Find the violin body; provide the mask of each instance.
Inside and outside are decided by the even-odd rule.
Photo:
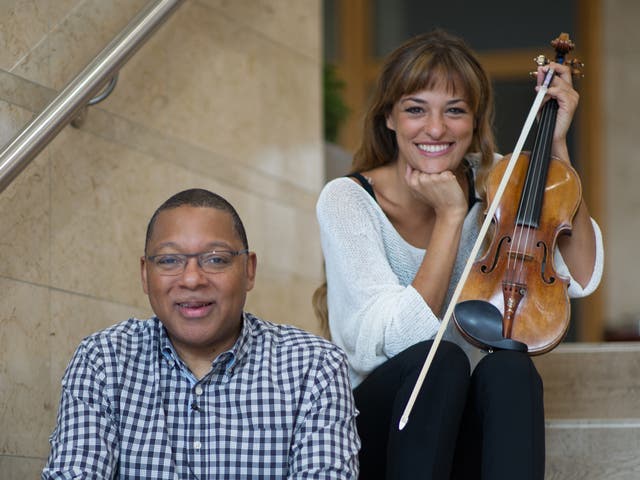
[[[578,175],[568,161],[551,157],[554,130],[559,106],[554,98],[544,104],[539,116],[539,126],[531,154],[521,154],[514,161],[507,155],[491,169],[486,181],[487,201],[491,211],[491,233],[481,239],[490,244],[479,260],[472,264],[453,311],[455,323],[461,333],[469,342],[485,350],[506,349],[527,352],[532,355],[548,352],[560,343],[568,330],[570,318],[570,304],[567,291],[568,279],[557,276],[554,264],[554,254],[559,235],[570,234],[573,219],[581,202],[581,187]],[[552,42],[557,54],[556,63],[565,63],[565,54],[575,46],[564,32]],[[498,203],[494,205],[499,183],[504,188]],[[547,61],[541,55],[536,61],[543,66]],[[514,166],[508,175],[508,166]]]
[[[556,274],[553,257],[559,235],[570,234],[572,220],[579,206],[581,195],[581,184],[576,172],[567,161],[550,158],[545,178],[537,178],[534,182],[544,182],[540,187],[539,207],[523,204],[523,196],[535,199],[535,195],[527,194],[527,178],[530,174],[531,155],[524,153],[519,156],[492,223],[491,241],[481,258],[474,263],[459,298],[459,303],[454,311],[454,320],[462,335],[471,343],[483,349],[505,348],[527,351],[532,355],[545,353],[559,344],[567,333],[570,317],[570,305],[567,292],[568,280]],[[487,202],[491,204],[497,186],[510,159],[507,155],[496,164],[487,177]],[[526,345],[521,348],[510,346],[509,343]],[[503,339],[516,341],[504,344]]]

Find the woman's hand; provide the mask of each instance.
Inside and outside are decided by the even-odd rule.
[[[549,68],[553,68],[555,73],[550,86],[547,91],[547,98],[554,98],[558,103],[558,109],[556,122],[553,139],[552,155],[556,156],[565,160],[569,159],[566,143],[566,137],[579,102],[579,93],[573,88],[572,77],[572,70],[570,66],[559,64],[552,61],[550,64],[538,67],[536,91],[540,87]]]
[[[408,185],[416,197],[426,204],[433,208],[437,217],[453,220],[464,220],[468,208],[466,196],[455,174],[450,171],[445,171],[437,173],[427,173],[414,169],[409,165],[407,165],[405,176]]]

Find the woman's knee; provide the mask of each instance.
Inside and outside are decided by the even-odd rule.
[[[467,354],[457,344],[447,341],[443,341],[440,346],[435,358],[441,368],[449,372],[455,372],[467,378],[470,376],[470,364]]]
[[[445,370],[448,375],[453,375],[458,374],[469,377],[470,372],[470,366],[468,358],[466,354],[459,346],[454,343],[446,341],[442,341],[439,345],[433,361],[432,368]],[[403,356],[407,366],[411,369],[416,369],[419,371],[423,366],[429,352],[433,345],[433,341],[425,341],[414,345],[401,353]]]
[[[486,355],[479,363],[473,373],[473,376],[484,382],[488,381],[497,382],[508,385],[512,385],[524,382],[531,385],[537,389],[542,389],[542,380],[533,362],[529,356],[521,352],[509,351],[499,351]]]

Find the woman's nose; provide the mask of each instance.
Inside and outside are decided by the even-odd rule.
[[[426,117],[425,130],[432,138],[439,138],[445,133],[446,129],[446,125],[445,120],[443,116],[439,114],[433,114]]]

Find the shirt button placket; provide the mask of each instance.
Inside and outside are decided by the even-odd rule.
[[[203,430],[202,426],[203,416],[201,413],[203,412],[202,397],[204,390],[201,384],[197,384],[193,389],[192,406],[192,413],[190,416],[191,422],[191,435],[192,441],[191,445],[193,449],[193,462],[192,467],[195,474],[198,475],[202,472],[204,467],[203,463],[202,449],[203,445],[199,437]]]

